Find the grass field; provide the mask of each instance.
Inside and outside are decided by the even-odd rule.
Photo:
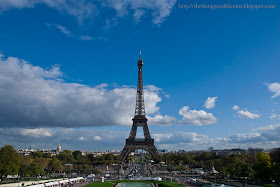
[[[159,183],[158,186],[161,187],[180,187],[185,186],[177,183],[161,182],[163,183]]]
[[[182,187],[183,185],[172,182],[171,183],[167,182],[150,181],[113,181],[111,182],[103,182],[105,183],[100,182],[96,182],[89,184],[88,184],[84,187],[112,187],[115,183],[126,182],[136,182],[153,183],[157,183],[159,187]]]

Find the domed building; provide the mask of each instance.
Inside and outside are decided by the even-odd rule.
[[[58,153],[60,153],[62,149],[60,144],[59,143],[57,150]]]

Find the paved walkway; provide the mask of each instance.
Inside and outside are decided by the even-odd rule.
[[[82,187],[88,184],[91,184],[88,182],[85,182],[81,183],[77,183],[72,186],[74,187]]]

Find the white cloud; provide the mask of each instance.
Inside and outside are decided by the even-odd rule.
[[[268,87],[268,89],[269,91],[274,93],[274,95],[270,98],[274,98],[279,96],[280,94],[280,83],[276,82],[274,83],[272,83],[267,85]]]
[[[234,105],[232,109],[235,110],[239,110],[240,109],[239,106],[235,105]]]
[[[170,133],[166,132],[168,133],[154,134],[153,135],[154,140],[155,138],[155,142],[162,144],[167,144],[184,143],[196,143],[198,144],[209,143],[209,137],[206,135],[199,134],[192,132],[174,132]]]
[[[254,132],[256,133],[247,133],[232,135],[229,137],[230,142],[235,143],[237,142],[241,143],[252,142],[259,141],[263,141],[263,138],[260,133]]]
[[[38,149],[46,148],[51,149],[57,147],[59,141],[63,150],[67,149],[74,150],[90,150],[92,151],[112,149],[121,151],[125,144],[125,139],[128,137],[130,128],[125,131],[90,128],[81,128],[77,129],[73,128],[39,128],[35,129],[15,128],[3,128],[0,131],[0,146],[4,146],[6,144],[15,145],[16,148],[27,148],[31,147]],[[151,135],[155,140],[155,144],[158,149],[164,148],[170,150],[204,150],[209,148],[207,147],[215,147],[215,149],[227,149],[239,147],[241,148],[256,147],[268,148],[279,147],[280,139],[280,124],[276,124],[253,129],[252,132],[246,133],[236,134],[224,137],[224,136],[212,138],[205,134],[199,134],[195,132],[175,131],[160,132],[154,133],[151,129]]]
[[[238,110],[240,111],[237,111],[238,116],[241,117],[246,117],[251,119],[255,119],[260,118],[260,115],[252,113],[248,111],[242,110]]]
[[[61,13],[65,13],[69,15],[74,16],[81,24],[86,19],[91,19],[97,15],[98,11],[98,9],[94,3],[90,1],[84,0],[1,0],[0,3],[0,11],[8,10],[12,9],[33,8],[37,6],[35,5],[42,4],[43,4],[51,8],[53,8],[61,12]]]
[[[115,10],[117,14],[117,17],[123,17],[129,15],[131,11],[132,13],[135,21],[139,23],[140,19],[150,13],[151,13],[152,17],[152,22],[155,24],[160,24],[165,21],[166,17],[168,17],[170,14],[176,2],[176,0],[163,0],[159,1],[149,0],[104,0],[106,1],[102,1],[103,5],[103,7],[107,7],[111,8]]]
[[[94,136],[94,140],[99,141],[101,141],[103,139],[99,136]]]
[[[46,23],[46,26],[51,27],[53,27],[57,29],[63,34],[71,38],[76,39],[83,40],[87,40],[100,39],[102,38],[94,38],[90,36],[82,35],[74,33],[64,26],[56,24],[52,24]]]
[[[81,136],[79,139],[79,140],[84,141],[85,139],[85,138]]]
[[[106,0],[98,1],[76,0],[0,0],[0,11],[10,10],[11,9],[34,8],[38,5],[41,4],[48,6],[49,8],[53,8],[63,13],[74,16],[81,25],[84,21],[88,19],[92,19],[98,15],[104,12],[109,11],[114,10],[116,16],[113,17],[112,20],[116,17],[120,18],[126,16],[133,15],[135,22],[140,22],[142,18],[148,15],[152,16],[152,22],[157,25],[162,23],[170,14],[177,0],[162,0],[158,1],[150,0]]]
[[[64,34],[71,37],[73,36],[70,30],[69,30],[63,26],[61,25],[56,25],[57,30],[58,29]]]
[[[174,117],[165,115],[165,116],[160,115],[156,115],[153,117],[149,117],[148,115],[149,123],[149,124],[154,125],[169,126],[173,124],[173,123],[177,123],[176,117],[175,119]]]
[[[272,114],[268,117],[271,119],[280,119],[280,115],[275,113]]]
[[[92,87],[77,83],[67,83],[62,79],[63,74],[60,70],[59,66],[54,66],[49,69],[44,69],[38,66],[34,66],[27,62],[19,59],[10,57],[6,59],[2,57],[0,60],[0,109],[0,125],[3,127],[70,127],[95,126],[114,125],[131,125],[131,119],[133,116],[135,104],[136,89],[132,87],[123,87],[111,89],[107,89],[106,84],[102,84],[98,86]],[[149,90],[149,86],[145,90],[146,113],[149,115],[158,112],[159,108],[156,104],[162,100],[157,92]]]
[[[216,99],[219,97],[208,97],[206,101],[205,102],[204,107],[207,109],[214,108],[215,107]]]
[[[188,106],[184,106],[184,107],[180,109],[179,113],[182,117],[183,115],[183,119],[181,123],[191,124],[198,125],[203,125],[212,124],[217,122],[217,120],[213,114],[212,113],[208,113],[203,110],[198,110],[200,111],[194,110],[189,110],[189,108]]]
[[[255,129],[252,130],[254,131],[275,131],[276,129],[280,129],[280,124],[276,124],[274,125],[269,125],[264,127],[260,127]]]
[[[240,110],[240,107],[236,105],[234,105],[232,109],[235,110],[239,118],[240,116],[240,118],[244,117],[252,119],[256,119],[260,118],[260,115],[259,114],[255,114],[251,112],[250,112],[247,110],[246,109]]]
[[[47,130],[42,128],[38,128],[34,129],[23,129],[21,130],[21,134],[25,136],[38,137],[51,137],[52,135],[50,131],[51,130]]]
[[[17,148],[28,148],[30,147],[38,149],[51,149],[56,148],[59,143],[61,144],[63,150],[67,149],[72,150],[90,150],[92,151],[112,149],[122,149],[125,143],[125,139],[129,136],[129,131],[107,130],[102,129],[84,128],[75,129],[73,128],[46,128],[36,129],[14,128],[4,128],[4,131],[0,131],[0,147],[8,144],[13,145]],[[44,132],[50,132],[52,136],[50,136],[46,133],[44,136]]]
[[[80,36],[79,39],[84,40],[93,40],[94,38],[90,36]]]

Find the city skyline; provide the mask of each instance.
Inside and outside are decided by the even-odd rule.
[[[216,149],[253,147],[266,149],[280,147],[280,117],[279,102],[280,94],[279,59],[280,39],[279,8],[254,10],[246,9],[181,9],[178,4],[189,3],[181,0],[141,1],[74,1],[70,3],[66,1],[15,1],[0,1],[0,24],[4,26],[0,30],[0,146],[7,144],[13,145],[17,149],[30,148],[42,148],[51,149],[61,143],[64,150],[121,150],[130,131],[135,108],[137,77],[137,64],[140,49],[142,51],[144,86],[144,98],[150,132],[158,149],[179,150],[202,150],[212,147]],[[267,3],[276,4],[276,0]],[[206,3],[200,0],[196,3]]]

